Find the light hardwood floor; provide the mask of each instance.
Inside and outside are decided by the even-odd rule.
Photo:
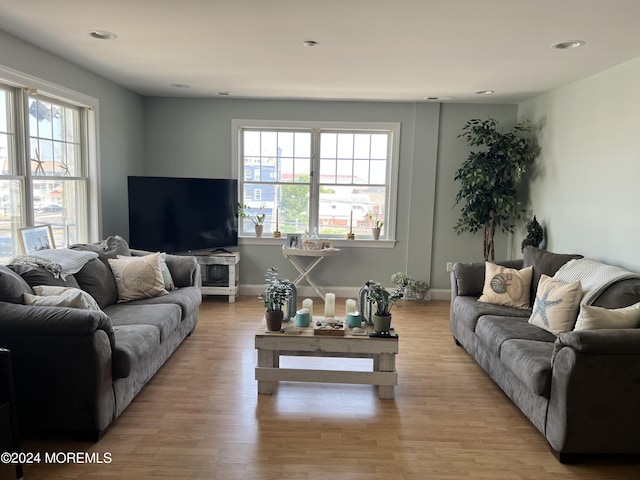
[[[273,396],[258,396],[254,373],[256,355],[252,341],[263,309],[254,297],[243,296],[234,304],[228,304],[225,297],[210,297],[204,301],[196,331],[186,340],[97,444],[68,441],[24,441],[23,450],[30,452],[86,452],[109,453],[113,460],[108,464],[26,465],[25,480],[122,479],[286,479],[315,480],[374,479],[394,480],[407,479],[635,479],[640,478],[640,459],[621,457],[592,458],[578,465],[562,465],[552,456],[542,436],[460,347],[455,346],[448,329],[448,301],[408,302],[393,311],[394,324],[400,336],[400,353],[397,358],[399,381],[395,400],[379,400],[373,386],[294,383],[281,383]],[[329,362],[354,362],[353,368],[366,360],[312,359]],[[337,300],[337,314],[344,314],[344,300]],[[291,357],[292,362],[312,360]],[[0,472],[10,478],[11,469]]]

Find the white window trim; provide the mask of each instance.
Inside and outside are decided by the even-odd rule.
[[[329,130],[333,129],[342,130],[391,131],[392,140],[391,145],[391,163],[389,173],[390,184],[388,201],[389,217],[385,223],[387,231],[387,239],[381,240],[368,239],[364,240],[334,240],[334,247],[345,247],[352,246],[378,248],[393,248],[396,242],[398,187],[398,177],[400,142],[400,122],[360,122],[330,121],[288,121],[245,119],[232,119],[232,126],[231,130],[232,138],[232,178],[238,179],[239,167],[239,153],[241,149],[239,133],[241,129],[255,128],[260,129],[318,129]],[[256,237],[239,237],[239,245],[248,244],[267,245],[276,243],[281,244],[282,238]]]
[[[0,64],[0,78],[2,82],[12,86],[22,88],[26,87],[35,89],[49,97],[82,107],[88,108],[87,117],[87,136],[86,140],[87,152],[88,202],[89,222],[88,229],[89,241],[97,241],[102,238],[102,226],[100,184],[99,127],[98,123],[99,115],[99,103],[98,99],[21,72]]]

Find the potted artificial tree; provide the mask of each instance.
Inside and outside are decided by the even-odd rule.
[[[472,119],[465,124],[460,135],[471,147],[482,147],[479,151],[470,152],[467,159],[456,172],[454,179],[460,182],[460,189],[455,198],[455,205],[462,203],[461,215],[453,229],[459,234],[466,231],[474,233],[480,230],[484,231],[484,247],[483,251],[485,260],[494,260],[494,235],[498,227],[504,232],[513,232],[514,224],[524,216],[517,188],[528,166],[532,164],[539,152],[537,142],[531,135],[534,130],[534,125],[527,121],[517,123],[510,132],[503,132],[495,119],[490,118],[486,120]]]
[[[402,289],[397,287],[391,292],[388,291],[378,282],[371,280],[365,283],[365,296],[372,306],[372,319],[375,333],[388,334],[390,330],[391,320],[391,309],[398,299],[402,298],[403,294]]]
[[[243,219],[248,217],[254,225],[255,237],[261,237],[263,233],[264,225],[264,221],[266,217],[264,210],[265,206],[261,205],[256,213],[253,208],[249,206],[244,204],[238,203],[238,216]]]
[[[283,318],[283,307],[288,302],[293,290],[293,285],[288,280],[278,278],[278,268],[270,267],[265,274],[266,283],[264,292],[262,298],[266,309],[265,316],[268,331],[276,332],[281,330]]]

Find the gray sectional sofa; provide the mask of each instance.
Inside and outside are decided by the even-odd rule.
[[[72,250],[97,252],[98,257],[88,261],[77,273],[58,278],[41,266],[18,264],[0,267],[0,346],[11,350],[19,421],[22,430],[56,435],[63,434],[90,440],[98,440],[182,342],[195,329],[202,297],[196,281],[200,274],[196,258],[189,256],[166,255],[166,263],[176,288],[163,295],[119,303],[116,283],[108,261],[118,256],[143,256],[152,253],[130,249],[121,237],[110,237],[104,241],[93,244],[71,246]],[[79,288],[90,294],[99,306],[99,311],[68,307],[25,305],[23,299],[34,292],[36,285],[52,285]]]
[[[640,328],[570,331],[556,335],[529,323],[533,311],[478,301],[485,281],[485,263],[456,263],[451,273],[451,292],[450,328],[456,342],[464,348],[545,437],[552,451],[561,462],[575,461],[587,454],[640,454]],[[527,246],[523,259],[500,263],[511,268],[533,267],[531,304],[534,303],[536,287],[542,274],[553,277],[561,266],[581,255],[561,255]],[[613,283],[595,298],[592,305],[612,309],[633,305],[640,301],[640,278],[628,278]]]

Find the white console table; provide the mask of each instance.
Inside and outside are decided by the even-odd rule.
[[[298,277],[292,283],[297,286],[304,278],[312,288],[313,288],[321,299],[324,299],[324,295],[321,289],[310,277],[310,272],[325,258],[329,256],[333,256],[339,253],[340,249],[309,250],[288,248],[283,248],[282,253],[296,269],[299,273]],[[314,259],[311,262],[305,266],[299,261],[297,257],[309,257]]]
[[[235,298],[238,294],[239,286],[239,270],[240,252],[220,252],[215,253],[196,255],[197,261],[201,269],[201,274],[198,285],[201,291],[202,295],[229,295],[229,303],[235,303]],[[224,284],[210,283],[208,279],[208,268],[213,265],[224,265],[228,267],[228,279]]]

